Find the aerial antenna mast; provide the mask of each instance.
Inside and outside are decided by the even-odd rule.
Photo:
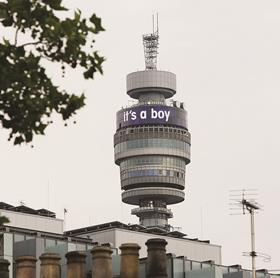
[[[244,252],[243,255],[247,256],[247,255],[251,257],[252,263],[252,278],[256,278],[256,257],[258,256],[263,258],[266,262],[271,260],[269,259],[271,259],[269,255],[262,253],[256,252],[255,247],[255,226],[254,217],[256,212],[261,209],[260,205],[254,200],[254,196],[257,195],[255,189],[248,190],[242,189],[244,190],[231,190],[231,196],[230,194],[231,201],[235,202],[230,204],[239,206],[236,208],[231,208],[234,209],[240,209],[241,207],[242,213],[243,215],[248,214],[250,214],[251,246],[251,252]]]
[[[154,14],[152,18],[153,22],[153,33],[143,35],[144,54],[145,58],[145,66],[146,70],[156,70],[157,68],[157,59],[159,40],[159,36],[158,17],[158,13],[156,16],[156,27],[155,25]]]

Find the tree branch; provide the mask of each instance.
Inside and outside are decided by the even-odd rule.
[[[41,43],[41,41],[36,41],[38,42],[31,42],[20,45],[19,47],[22,47],[30,45],[37,45]]]
[[[41,54],[43,56],[41,57],[51,62],[55,62],[53,60],[48,57]]]
[[[18,27],[15,34],[15,47],[17,44],[18,33],[20,29],[20,27]]]

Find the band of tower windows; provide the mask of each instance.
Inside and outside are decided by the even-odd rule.
[[[181,169],[185,169],[185,162],[183,159],[175,157],[169,156],[160,156],[155,155],[151,156],[147,155],[146,156],[142,156],[129,158],[125,160],[120,163],[120,168],[121,172],[130,168],[135,168],[136,166],[155,165],[170,167],[173,167]]]
[[[151,148],[155,147],[164,148],[174,148],[182,150],[188,153],[190,152],[190,145],[187,143],[178,140],[168,139],[151,138],[147,139],[143,139],[131,140],[117,144],[115,147],[115,154],[117,154],[121,152],[123,152],[129,149],[142,148]]]

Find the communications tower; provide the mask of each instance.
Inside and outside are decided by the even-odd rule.
[[[186,166],[190,161],[190,135],[187,125],[187,113],[182,102],[167,100],[176,94],[176,74],[166,71],[157,70],[157,59],[159,34],[158,29],[152,33],[143,36],[145,60],[145,70],[131,73],[127,75],[127,94],[138,102],[117,112],[117,125],[114,137],[114,145],[115,163],[120,166],[120,175],[123,203],[139,206],[130,212],[139,217],[139,224],[149,228],[159,228],[169,231],[168,219],[173,217],[172,211],[166,207],[184,201],[185,173]]]

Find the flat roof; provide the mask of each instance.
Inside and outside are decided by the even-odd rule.
[[[53,212],[43,208],[37,210],[24,205],[15,206],[8,204],[4,202],[0,202],[0,209],[10,211],[21,212],[21,213],[37,215],[43,216],[45,217],[56,218],[56,214]]]
[[[109,230],[115,228],[123,229],[125,230],[134,231],[152,234],[156,235],[167,236],[174,238],[178,238],[188,240],[211,244],[210,243],[210,240],[200,240],[197,238],[185,238],[186,234],[183,233],[179,231],[173,230],[175,231],[167,231],[158,227],[156,227],[148,228],[138,224],[125,224],[121,222],[117,221],[112,221],[114,222],[110,222],[92,226],[85,227],[67,231],[63,234],[71,236],[76,236],[104,230]]]

